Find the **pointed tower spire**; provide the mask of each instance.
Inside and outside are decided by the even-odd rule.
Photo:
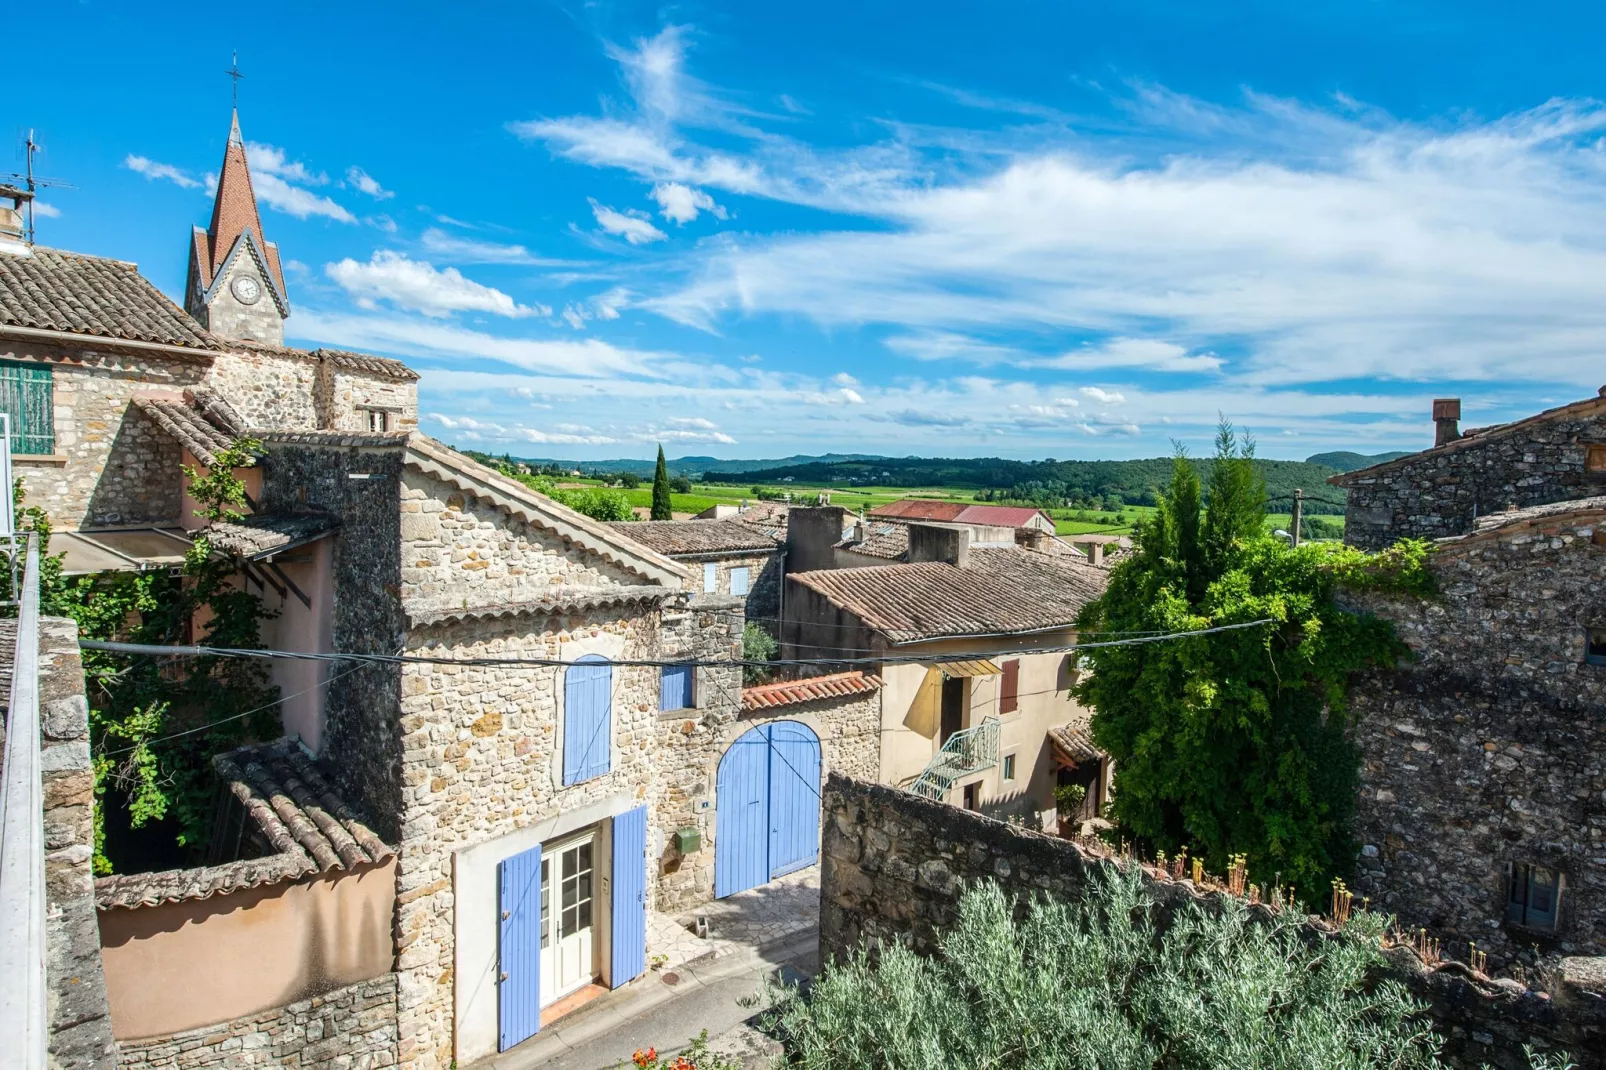
[[[282,345],[284,320],[290,313],[276,244],[265,241],[237,109],[232,113],[230,131],[218,177],[210,225],[205,229],[193,228],[186,310],[213,333],[224,338]]]

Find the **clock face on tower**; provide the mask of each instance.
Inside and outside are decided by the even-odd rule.
[[[243,303],[248,305],[256,303],[260,298],[262,290],[261,285],[256,278],[248,275],[242,275],[235,278],[231,284],[231,289],[235,297]]]

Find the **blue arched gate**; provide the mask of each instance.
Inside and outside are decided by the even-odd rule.
[[[730,896],[816,862],[819,851],[821,748],[815,732],[799,722],[781,721],[752,728],[731,745],[719,763],[716,785],[715,897]]]

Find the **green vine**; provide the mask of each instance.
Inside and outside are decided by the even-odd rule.
[[[262,661],[206,657],[162,659],[85,650],[83,654],[96,796],[94,869],[97,874],[191,863],[201,857],[209,841],[216,789],[210,758],[237,745],[279,735],[278,694]],[[197,534],[179,569],[62,576],[62,555],[49,554],[50,520],[34,506],[23,511],[23,526],[39,534],[41,557],[41,613],[74,618],[82,638],[165,645],[194,641],[207,646],[259,648],[261,623],[276,615],[240,582],[235,561],[214,556],[206,534]],[[235,470],[253,466],[262,444],[245,438],[218,453],[209,471],[184,468],[197,517],[210,522],[243,520],[246,490]],[[129,830],[162,830],[161,838],[113,836],[125,824]],[[105,818],[111,808],[123,812],[127,821],[109,826]],[[23,487],[20,479],[14,491],[20,504]]]

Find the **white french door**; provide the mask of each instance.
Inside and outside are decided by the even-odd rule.
[[[542,850],[541,862],[541,1004],[545,1006],[594,980],[598,976],[596,928],[596,834],[595,829]]]

